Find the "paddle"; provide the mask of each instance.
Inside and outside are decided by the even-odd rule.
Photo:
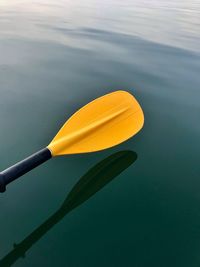
[[[0,173],[0,192],[4,192],[6,189],[6,185],[53,157],[62,155],[93,152],[105,149],[119,144],[133,136],[142,128],[144,121],[144,117],[143,112],[138,102],[130,93],[123,91],[116,91],[98,98],[84,106],[74,114],[71,117],[63,126],[49,145],[45,148]]]

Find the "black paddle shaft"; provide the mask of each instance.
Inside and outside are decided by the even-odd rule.
[[[4,192],[6,189],[6,185],[10,183],[14,180],[18,178],[31,170],[36,167],[48,160],[52,157],[50,150],[47,148],[45,148],[41,150],[27,158],[12,166],[0,173],[0,192]]]

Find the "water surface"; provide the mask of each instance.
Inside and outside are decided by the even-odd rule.
[[[45,222],[58,210],[72,188],[89,169],[102,160],[120,151],[128,150],[137,152],[137,160],[89,199],[74,209],[48,231],[26,252],[26,256],[17,259],[12,265],[17,267],[54,266],[85,267],[103,266],[114,267],[195,267],[200,265],[200,169],[199,161],[200,137],[200,77],[200,6],[199,1],[133,0],[121,1],[117,0],[101,1],[97,0],[77,1],[66,1],[44,0],[32,1],[16,0],[12,1],[0,0],[0,147],[1,155],[0,166],[2,170],[10,165],[47,145],[65,120],[75,111],[89,101],[105,93],[120,89],[128,90],[139,100],[145,112],[145,125],[142,131],[132,139],[114,148],[98,153],[57,158],[45,164],[8,186],[6,193],[0,196],[0,224],[1,228],[0,245],[1,266],[5,266],[6,256],[13,251],[13,244],[20,244]]]

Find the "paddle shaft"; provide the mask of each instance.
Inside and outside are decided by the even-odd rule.
[[[6,189],[6,185],[10,183],[21,176],[48,160],[53,156],[48,148],[45,148],[41,150],[27,158],[8,168],[0,173],[0,192],[4,192]]]

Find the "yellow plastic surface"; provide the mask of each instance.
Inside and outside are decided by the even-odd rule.
[[[125,91],[115,91],[94,100],[83,107],[71,116],[67,122],[63,126],[48,146],[53,156],[92,152],[102,150],[116,145],[128,139],[134,135],[143,127],[144,121],[144,117],[143,112],[139,104],[131,94]]]

